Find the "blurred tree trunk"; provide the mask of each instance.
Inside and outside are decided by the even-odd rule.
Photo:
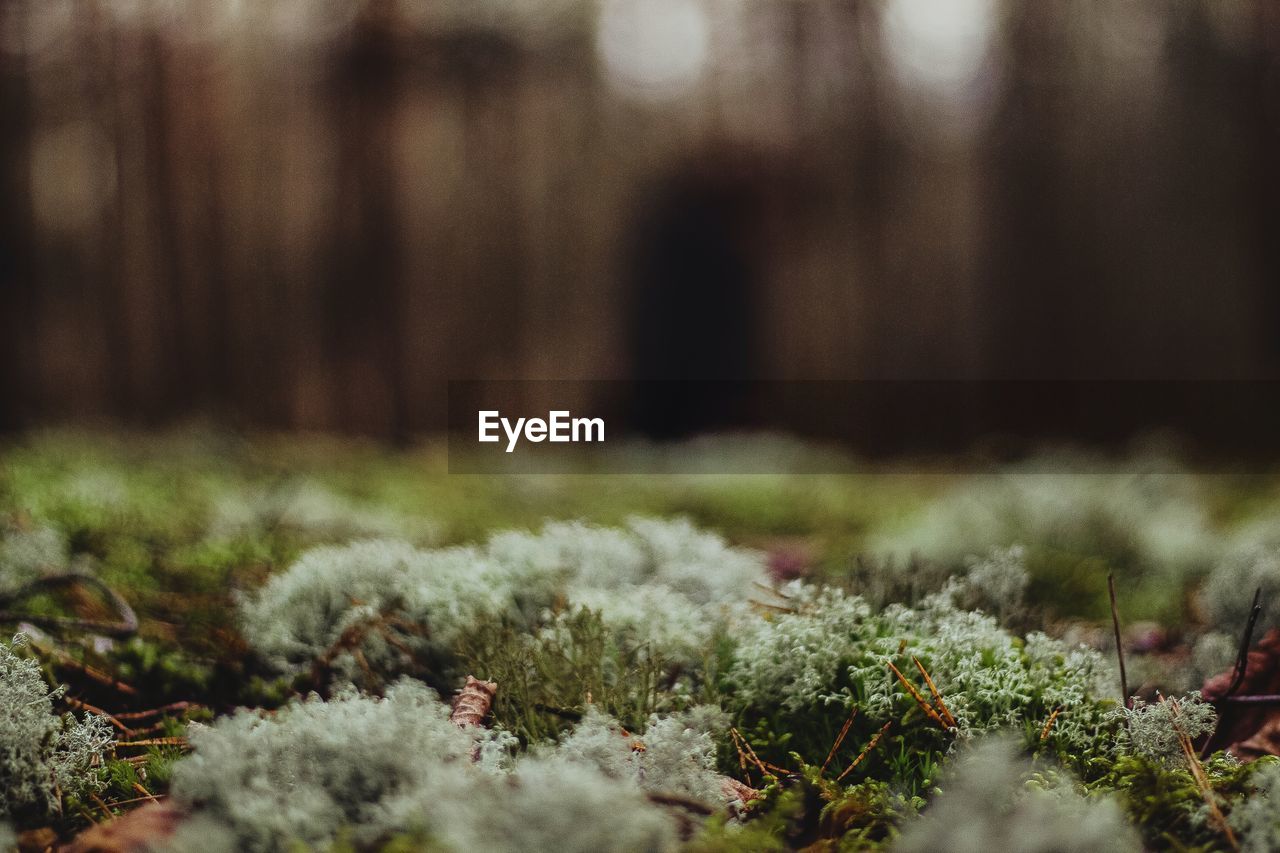
[[[1073,286],[1079,283],[1079,270],[1073,265],[1071,238],[1073,223],[1065,220],[1066,201],[1059,147],[1069,89],[1063,76],[1073,60],[1065,33],[1070,30],[1068,17],[1056,4],[1025,2],[1013,6],[1005,36],[1008,54],[1005,64],[1008,77],[984,147],[990,160],[992,220],[985,249],[987,285],[983,315],[987,318],[984,374],[991,377],[1043,379],[1058,376],[1074,362],[1069,351],[1061,348],[1073,339],[1071,311]]]
[[[12,430],[22,425],[26,418],[24,368],[31,345],[28,334],[34,307],[32,203],[30,189],[29,162],[32,107],[25,57],[18,50],[0,50],[0,430]],[[26,8],[22,0],[0,0],[0,32],[20,32]]]
[[[175,174],[172,109],[169,100],[173,95],[171,61],[172,47],[158,30],[153,30],[145,37],[144,46],[148,60],[143,100],[147,127],[145,160],[151,199],[151,241],[156,263],[151,265],[155,320],[151,327],[155,352],[155,389],[146,395],[143,414],[150,419],[162,418],[178,410],[192,389],[188,388],[193,372],[189,347],[181,324],[184,308],[183,277],[180,265],[179,220],[180,202]]]
[[[337,204],[332,212],[329,279],[326,305],[329,351],[343,384],[339,392],[346,406],[338,418],[344,427],[406,440],[411,428],[406,415],[403,339],[406,329],[401,316],[402,236],[398,212],[396,130],[402,75],[394,2],[374,0],[361,15],[337,61],[332,87],[332,121],[338,148],[335,179]]]
[[[1255,224],[1254,239],[1259,251],[1261,300],[1265,308],[1262,315],[1264,325],[1263,338],[1269,345],[1267,376],[1280,375],[1280,67],[1277,63],[1280,56],[1280,6],[1272,0],[1255,0],[1253,10],[1257,39],[1250,56],[1251,97],[1247,102],[1251,127],[1252,156],[1249,168],[1256,176],[1253,218]]]

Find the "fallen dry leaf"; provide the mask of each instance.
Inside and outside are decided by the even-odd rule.
[[[1250,761],[1265,755],[1280,755],[1280,703],[1264,704],[1229,702],[1226,695],[1235,675],[1234,668],[1208,679],[1202,687],[1202,696],[1216,706],[1220,723],[1208,743],[1210,750],[1226,749],[1241,760]],[[1280,631],[1272,628],[1249,653],[1245,676],[1232,696],[1274,695],[1280,693]]]

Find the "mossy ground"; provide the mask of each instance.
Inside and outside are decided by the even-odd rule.
[[[123,714],[174,705],[176,709],[138,721],[106,768],[107,787],[94,802],[68,802],[55,827],[62,836],[165,792],[184,724],[246,705],[273,707],[316,685],[283,679],[256,662],[237,630],[234,601],[312,546],[389,532],[428,546],[475,542],[496,529],[536,527],[549,518],[615,524],[632,515],[685,516],[739,544],[773,552],[777,570],[859,589],[880,564],[873,548],[931,505],[964,490],[967,474],[862,468],[857,473],[748,475],[602,474],[481,476],[448,474],[441,445],[399,452],[363,442],[290,436],[247,439],[209,429],[163,434],[48,432],[12,440],[0,452],[0,521],[11,531],[48,525],[65,537],[69,558],[87,560],[96,574],[132,604],[141,619],[137,637],[109,644],[89,642],[73,632],[37,638],[36,649],[51,682],[71,683],[75,701]],[[750,779],[767,790],[746,829],[711,825],[693,841],[693,850],[853,849],[887,842],[928,793],[949,746],[940,732],[929,742],[889,736],[847,788],[816,770],[822,750],[837,739],[844,713],[748,715],[736,721],[761,754],[788,770]],[[466,662],[503,684],[494,717],[527,743],[556,736],[580,714],[584,682],[600,707],[632,726],[677,704],[721,701],[728,647],[710,646],[698,678],[699,695],[675,700],[665,692],[676,679],[664,661],[611,637],[586,613],[571,632],[575,647],[532,647],[508,624],[489,625],[463,653]],[[1211,564],[1190,564],[1172,574],[1106,526],[1080,535],[1024,541],[1031,578],[1026,609],[1041,627],[1094,630],[1108,618],[1107,575],[1117,572],[1126,620],[1156,620],[1170,637],[1194,633],[1199,616],[1194,593]],[[1188,773],[1132,759],[1082,770],[1086,785],[1121,791],[1129,813],[1153,848],[1215,849],[1221,840],[1197,817],[1200,801]],[[1210,533],[1223,534],[1280,506],[1280,476],[1192,476]],[[75,592],[22,601],[25,612],[108,618],[102,603]],[[1247,794],[1247,774],[1233,765],[1209,763],[1213,783],[1227,799]],[[741,770],[731,740],[720,748],[725,771]]]

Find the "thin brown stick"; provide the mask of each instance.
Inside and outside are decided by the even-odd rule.
[[[377,680],[372,668],[362,650],[358,648],[352,648],[351,654],[366,676],[372,682]]]
[[[936,704],[936,707],[941,717],[947,724],[951,728],[957,728],[957,724],[946,705],[940,692],[930,676],[918,658],[912,657],[913,662],[921,674]]]
[[[1224,698],[1232,696],[1240,687],[1246,678],[1248,665],[1248,654],[1254,630],[1262,611],[1261,600],[1262,588],[1258,587],[1255,592],[1250,611],[1239,647],[1231,683],[1225,693]]]
[[[1114,580],[1114,572],[1108,574],[1108,586],[1113,627],[1119,666],[1119,670],[1124,707],[1129,710],[1132,706],[1130,700],[1123,649]]]
[[[164,731],[166,726],[163,720],[152,725],[131,729],[124,735],[131,739]]]
[[[892,719],[883,725],[881,729],[871,740],[863,750],[845,770],[840,775],[835,781],[838,783],[844,779],[851,771],[857,767],[872,750],[876,747],[892,725]]]
[[[121,722],[121,717],[138,717],[138,714],[126,715],[118,714],[114,715],[89,703],[70,697],[63,697],[63,701],[75,709],[89,712],[105,718],[126,738],[133,738],[163,730],[165,723],[161,721],[149,726],[144,726],[137,728],[132,728]]]
[[[824,774],[828,766],[835,755],[851,727],[852,723],[858,712],[857,706],[854,706],[839,732],[820,770],[819,776]]]
[[[312,662],[310,676],[313,685],[320,687],[326,683],[333,664],[341,654],[349,652],[371,682],[376,681],[377,677],[360,648],[371,633],[376,632],[392,646],[410,658],[414,658],[414,652],[408,645],[391,633],[391,628],[397,628],[411,635],[424,636],[426,631],[424,626],[414,624],[396,615],[394,611],[397,605],[391,603],[376,615],[347,627],[331,646]]]
[[[950,731],[949,727],[932,706],[925,702],[922,696],[890,660],[887,665],[929,719],[933,720],[943,731]]]
[[[408,644],[394,635],[390,626],[384,624],[377,626],[377,630],[388,644],[399,651],[407,657],[411,659],[415,658],[415,653]]]
[[[767,592],[776,597],[785,601],[791,601],[792,597],[787,595],[772,585],[766,584],[757,580],[752,580],[752,585],[763,591]]]
[[[745,752],[739,742],[736,730],[731,728],[730,731],[731,738],[738,755],[740,769],[746,774],[748,771],[748,760]]]

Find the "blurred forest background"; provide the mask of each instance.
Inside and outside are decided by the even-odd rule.
[[[404,436],[441,427],[448,378],[1252,378],[1280,376],[1280,5],[1272,0],[106,0],[0,0],[0,417],[6,427],[102,417],[152,424],[210,413],[248,425]]]

